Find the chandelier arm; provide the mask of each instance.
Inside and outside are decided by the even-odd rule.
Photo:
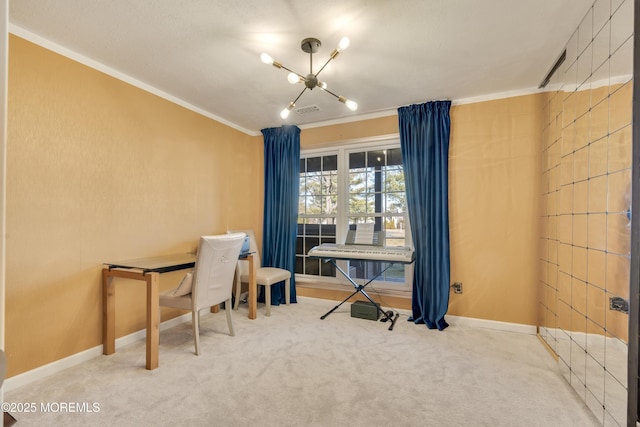
[[[315,75],[317,77],[323,69],[327,66],[329,62],[331,62],[335,55],[332,55],[319,70]]]
[[[292,104],[296,105],[295,104],[302,95],[307,89],[306,85],[305,87],[300,93],[294,100],[292,103]]]
[[[300,78],[304,80],[305,78],[306,77],[292,70],[281,64],[279,64],[280,66],[280,68],[285,69],[285,70],[295,74],[299,76]]]
[[[337,95],[329,90],[325,88],[320,87],[322,86],[317,86],[317,87],[326,92],[332,95],[338,99],[340,99],[340,96]]]
[[[357,105],[354,101],[350,100],[343,96],[339,96],[325,88],[323,88],[320,86],[318,86],[319,88],[335,97],[341,102],[345,104],[350,110],[354,111],[357,109]]]

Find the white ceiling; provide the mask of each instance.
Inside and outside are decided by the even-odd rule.
[[[145,88],[251,134],[256,134],[263,128],[291,124],[305,125],[365,118],[392,112],[399,106],[439,99],[457,100],[536,89],[591,5],[593,0],[171,0],[11,0],[9,7],[10,31]],[[259,55],[266,51],[277,61],[303,75],[309,73],[309,55],[300,49],[301,40],[308,37],[320,38],[322,46],[314,56],[314,72],[325,62],[341,38],[347,35],[352,44],[322,71],[321,77],[332,91],[358,102],[359,110],[352,112],[330,95],[318,89],[305,91],[295,108],[317,105],[321,111],[300,115],[293,112],[285,122],[278,115],[298,94],[304,86],[288,84],[286,72],[260,62]]]

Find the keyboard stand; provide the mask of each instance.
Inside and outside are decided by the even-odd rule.
[[[396,313],[394,318],[383,310],[378,303],[375,302],[366,292],[364,288],[394,265],[394,262],[389,262],[389,265],[383,270],[363,285],[359,285],[341,268],[337,265],[335,259],[331,258],[328,259],[324,259],[324,262],[329,262],[352,284],[355,289],[354,292],[324,315],[320,318],[323,320],[347,301],[358,293],[363,295],[376,307],[377,311],[381,313],[383,317],[383,321],[391,321],[391,324],[387,330],[392,330],[400,314]]]

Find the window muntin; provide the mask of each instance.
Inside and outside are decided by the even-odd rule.
[[[337,154],[302,157],[300,163],[300,188],[298,216],[298,226],[296,254],[296,268],[295,273],[314,276],[335,277],[335,266],[317,259],[312,259],[306,256],[311,248],[322,243],[336,243],[336,222],[338,206],[338,164]]]
[[[358,223],[373,222],[375,231],[385,231],[385,246],[407,246],[406,241],[405,214],[406,208],[405,185],[400,152],[399,148],[386,149],[367,151],[354,151],[349,153],[349,210],[348,215],[349,229],[355,229]],[[403,265],[397,264],[386,270],[388,263],[379,262],[351,261],[349,265],[351,277],[365,280],[369,280],[384,271],[382,275],[377,279],[385,282],[405,284],[405,269]]]
[[[343,242],[348,229],[355,229],[355,224],[363,222],[373,222],[375,231],[385,231],[385,246],[410,246],[410,239],[407,227],[405,187],[399,143],[380,145],[370,144],[340,148],[330,151],[311,150],[302,153],[300,172],[300,192],[296,273],[304,278],[323,277],[322,282],[345,282],[330,263],[308,258],[306,254],[311,247],[321,243]],[[411,268],[406,269],[404,265],[396,264],[375,281],[375,286],[410,291],[409,280],[406,274]],[[375,262],[352,261],[340,262],[341,268],[348,269],[350,276],[357,281],[366,281],[387,267],[387,263]]]

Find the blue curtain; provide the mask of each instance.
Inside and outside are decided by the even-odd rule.
[[[291,272],[290,288],[291,292],[290,299],[292,303],[296,302],[295,279],[295,268],[298,204],[300,171],[300,129],[296,126],[284,126],[277,128],[262,129],[264,140],[264,193],[265,197],[263,227],[262,260],[263,266],[283,268]],[[284,282],[271,287],[271,304],[275,306],[285,302],[285,295]],[[259,298],[264,302],[264,292]]]
[[[398,108],[401,149],[406,188],[407,204],[416,256],[414,271],[412,298],[412,322],[426,324],[429,328],[442,330],[448,326],[444,317],[448,309],[450,286],[450,255],[448,201],[448,160],[450,125],[450,101],[437,101]]]

